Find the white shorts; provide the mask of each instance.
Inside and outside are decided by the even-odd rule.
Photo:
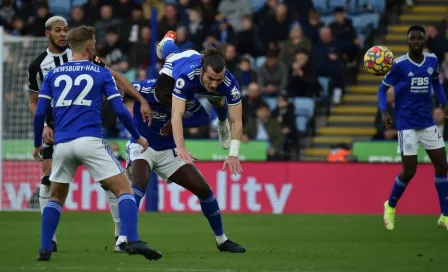
[[[398,131],[398,146],[397,150],[398,154],[401,154],[406,156],[417,155],[419,142],[425,150],[431,150],[436,149],[445,148],[445,144],[442,135],[436,126],[432,126],[424,129],[418,130],[411,129],[407,130]]]
[[[165,74],[173,78],[173,62],[174,62],[182,58],[186,58],[190,57],[194,55],[199,55],[201,54],[194,50],[186,50],[186,51],[179,53],[177,53],[172,56],[167,60],[162,68],[159,72],[160,76],[161,74]]]
[[[51,174],[49,179],[53,182],[64,183],[70,183],[79,165],[85,165],[90,174],[95,181],[98,182],[117,175],[125,171],[124,170],[121,164],[113,155],[108,145],[103,139],[94,137],[83,137],[71,141],[54,145],[54,149]]]
[[[129,166],[130,162],[140,159],[147,161],[151,169],[159,176],[164,180],[168,182],[168,178],[173,174],[181,167],[186,164],[183,160],[178,160],[176,148],[161,151],[157,151],[149,147],[145,152],[141,153],[142,148],[139,144],[133,143],[128,142],[126,146],[127,160],[127,166]]]

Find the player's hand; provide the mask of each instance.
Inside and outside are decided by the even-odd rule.
[[[392,118],[388,112],[387,111],[383,111],[385,112],[382,112],[382,123],[383,127],[387,129],[391,128],[392,122],[393,124]]]
[[[190,164],[194,164],[194,160],[197,160],[197,158],[190,153],[185,147],[180,147],[182,148],[177,148],[177,153],[179,160],[183,160],[185,163]]]
[[[140,109],[142,115],[142,119],[145,123],[147,120],[148,124],[148,127],[151,126],[152,120],[152,110],[148,103],[146,102],[144,103],[142,103]]]
[[[160,131],[160,135],[165,136],[170,135],[172,132],[171,120],[168,120],[166,124],[162,127]]]
[[[142,148],[141,153],[145,152],[148,148],[148,143],[146,139],[146,138],[143,137],[143,136],[139,136],[141,137],[137,140],[137,143],[143,147],[143,150]]]
[[[228,165],[232,174],[241,174],[243,171],[239,161],[238,157],[232,156],[228,156],[227,160],[225,160],[223,166],[222,171],[225,171]]]
[[[53,144],[54,138],[53,131],[50,127],[46,126],[45,125],[43,132],[43,139],[44,143],[49,145]]]
[[[42,159],[41,155],[43,151],[43,147],[41,145],[40,147],[36,147],[33,152],[33,156],[36,161],[43,161],[43,157]]]

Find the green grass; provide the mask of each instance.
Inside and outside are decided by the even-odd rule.
[[[149,262],[140,256],[130,256],[111,252],[114,244],[112,219],[108,213],[63,213],[58,231],[59,246],[60,252],[53,254],[51,262],[36,262],[40,236],[40,213],[0,213],[0,271],[10,272],[23,271],[91,271],[98,272],[129,271],[206,272],[263,271],[267,272],[278,271],[400,271],[446,271],[448,264],[448,234],[446,230],[437,228],[437,218],[422,216],[398,216],[395,231],[388,232],[383,228],[381,216],[277,215],[245,215],[223,214],[226,234],[233,240],[246,246],[248,250],[246,254],[235,254],[221,253],[216,249],[213,235],[206,221],[201,214],[156,214],[140,213],[139,229],[142,238],[165,255],[158,262]]]

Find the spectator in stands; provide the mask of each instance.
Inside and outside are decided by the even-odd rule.
[[[13,19],[12,22],[12,26],[11,35],[18,36],[26,36],[31,35],[29,27],[28,27],[20,16],[16,15]]]
[[[13,0],[2,0],[0,10],[0,18],[6,23],[11,25],[14,17],[15,17],[16,13],[16,8],[14,4]]]
[[[69,24],[70,28],[75,28],[85,24],[84,13],[83,9],[80,7],[74,7],[72,10],[71,15],[71,19],[70,17]]]
[[[258,76],[257,72],[253,69],[250,60],[247,56],[246,56],[241,59],[241,60],[239,64],[239,68],[235,71],[234,75],[238,82],[243,93],[250,83],[255,82],[258,80]]]
[[[268,39],[269,43],[281,43],[289,38],[289,26],[291,25],[291,21],[288,16],[288,7],[283,4],[276,5],[275,16],[274,18],[267,26]]]
[[[285,144],[283,148],[286,151],[291,150],[298,145],[298,133],[296,128],[295,119],[295,110],[294,106],[288,99],[287,95],[281,95],[277,97],[277,106],[273,112],[272,111],[272,116],[277,119],[277,120],[281,125],[285,141]]]
[[[448,43],[447,39],[443,36],[439,34],[437,27],[433,24],[429,24],[426,29],[427,45],[426,45],[430,52],[435,54],[439,60],[440,64],[444,60],[445,52],[447,52],[448,44]]]
[[[303,31],[301,26],[299,22],[294,22],[290,27],[289,38],[290,39],[286,40],[280,52],[279,59],[283,61],[287,67],[290,67],[294,61],[295,55],[298,49],[305,49],[309,52],[312,44],[310,40],[305,36],[304,37]]]
[[[187,39],[187,30],[185,26],[179,26],[176,30],[177,36],[176,40],[176,44],[181,52],[191,49],[193,49],[197,46],[194,45],[194,43]]]
[[[229,23],[232,27],[234,31],[239,32],[242,28],[240,23],[243,16],[251,14],[252,12],[249,2],[249,0],[222,0],[219,5],[218,9],[219,13],[227,18]]]
[[[256,114],[255,116],[256,111],[262,103],[264,103],[261,97],[261,91],[260,86],[257,82],[253,82],[248,85],[247,90],[247,95],[244,95],[242,100],[243,114],[243,123],[246,124],[248,119],[252,118],[256,118]]]
[[[124,20],[130,16],[135,5],[132,0],[119,0],[116,2],[118,2],[114,7],[115,12],[114,16],[119,17],[117,18],[122,18],[122,20]]]
[[[190,9],[192,10],[189,10],[189,21],[188,30],[189,36],[188,34],[189,40],[191,40],[195,45],[197,50],[200,50],[201,45],[204,40],[206,36],[210,31],[210,27],[205,25],[201,14],[198,10],[194,9]]]
[[[313,9],[312,8],[309,12],[308,21],[303,27],[304,32],[306,36],[310,38],[313,42],[317,42],[319,39],[319,31],[324,25],[320,18],[320,14],[317,10]]]
[[[101,19],[95,22],[94,25],[96,32],[95,39],[96,37],[97,45],[98,49],[100,49],[104,46],[106,33],[108,29],[109,29],[113,28],[118,29],[122,21],[120,18],[113,17],[113,9],[112,5],[107,4],[102,6],[101,5],[100,14]]]
[[[146,80],[148,78],[147,75],[146,69],[140,68],[137,71],[137,79],[135,79],[139,81]]]
[[[350,67],[357,67],[357,60],[359,56],[360,48],[360,41],[357,37],[357,35],[352,23],[352,20],[346,17],[345,11],[343,7],[339,7],[334,10],[335,21],[330,25],[331,31],[333,35],[334,41],[339,44],[340,50],[342,54],[344,54],[347,59],[348,65]]]
[[[226,50],[226,66],[227,70],[231,72],[233,74],[235,73],[238,67],[238,57],[237,53],[236,48],[233,44],[228,44]]]
[[[18,16],[20,16],[23,21],[27,25],[29,26],[34,20],[35,19],[36,11],[35,2],[32,0],[22,0],[21,6],[18,12]]]
[[[41,3],[38,8],[37,11],[37,15],[33,22],[32,21],[31,29],[33,36],[36,36],[41,37],[45,36],[45,30],[46,30],[45,26],[45,22],[52,16],[49,12],[48,7],[46,3]]]
[[[320,85],[319,85],[316,74],[312,65],[308,51],[304,48],[299,48],[295,53],[294,57],[293,62],[290,67],[290,75],[288,85],[288,97],[310,97],[314,98],[319,96]]]
[[[121,72],[130,82],[132,82],[136,80],[137,73],[135,68],[131,67],[127,59],[128,58],[123,58],[118,64],[118,66],[117,71]]]
[[[111,68],[115,70],[117,69],[116,65],[124,58],[127,57],[128,51],[125,45],[121,42],[119,38],[118,32],[115,28],[111,28],[107,30],[105,38],[105,43],[103,47],[99,52],[100,57],[104,59],[107,65],[111,66]]]
[[[124,43],[128,44],[129,47],[136,43],[139,39],[139,35],[142,27],[148,26],[148,21],[144,19],[143,14],[143,10],[140,5],[137,5],[132,8],[130,19],[128,15],[128,17],[124,17],[120,29],[120,40]]]
[[[393,87],[392,87],[388,89],[387,94],[387,98],[388,104],[389,106],[387,110],[390,115],[392,118],[392,122],[391,127],[387,129],[383,127],[382,122],[382,115],[380,110],[378,106],[378,108],[375,119],[375,127],[377,131],[375,135],[374,135],[372,139],[375,140],[396,140],[398,137],[398,132],[397,134],[395,115],[394,106],[395,108],[394,101],[394,91]]]
[[[438,30],[440,34],[441,35],[448,39],[448,13],[446,13],[445,18],[440,22],[438,26]]]
[[[277,120],[277,119],[271,116],[270,108],[266,103],[262,103],[258,108],[256,112],[256,118],[249,118],[248,122],[244,127],[244,133],[243,131],[242,141],[246,143],[250,140],[264,140],[269,142],[267,151],[268,155],[268,160],[278,160],[283,153],[284,137],[282,130],[281,124]]]
[[[147,26],[142,26],[140,29],[140,40],[132,45],[130,51],[129,62],[132,67],[142,67],[146,69],[149,65],[150,61],[150,47],[152,47],[151,40],[151,29]]]
[[[222,43],[229,42],[227,43],[235,44],[236,40],[236,35],[232,25],[229,24],[227,19],[226,17],[218,16],[216,24],[214,28],[214,34],[218,42]]]
[[[348,144],[341,143],[332,147],[330,152],[327,157],[328,162],[345,162],[343,163],[350,162],[355,162],[357,161],[357,157],[352,154],[351,148]]]
[[[284,63],[278,59],[278,53],[274,51],[268,51],[265,64],[261,67],[259,71],[258,82],[261,86],[263,95],[276,96],[280,94],[285,92],[288,82],[288,74],[287,69]]]
[[[199,6],[203,17],[204,23],[204,25],[206,25],[210,26],[214,24],[216,15],[217,13],[217,2],[212,0],[200,0]]]
[[[316,73],[318,77],[325,77],[330,78],[332,82],[333,92],[333,103],[338,105],[341,101],[341,98],[343,90],[345,86],[344,77],[344,65],[338,44],[334,42],[332,35],[331,29],[328,27],[322,27],[319,32],[319,41],[313,45],[311,53],[311,58],[313,66],[316,68]]]
[[[262,39],[260,38],[260,34],[259,30],[257,26],[253,24],[251,15],[247,15],[242,18],[241,22],[242,30],[237,34],[236,43],[237,50],[240,55],[248,54],[252,56],[252,57],[256,57],[260,56],[264,54],[264,47]]]
[[[178,26],[179,26],[180,22],[177,10],[176,9],[174,4],[166,4],[164,8],[164,15],[160,21],[159,24],[158,35],[158,39],[161,40],[168,31],[171,30],[175,31]]]

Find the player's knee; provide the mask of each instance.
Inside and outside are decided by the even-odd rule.
[[[51,160],[44,160],[42,163],[42,171],[44,176],[49,176],[51,172]]]
[[[197,192],[194,194],[199,198],[206,198],[210,196],[213,192],[209,184],[204,181],[199,187],[198,185]]]
[[[146,174],[134,175],[132,176],[131,181],[132,186],[135,186],[139,188],[145,189],[148,184],[149,180],[149,176],[146,172]]]
[[[50,186],[51,184],[50,179],[49,181],[49,176],[43,176],[41,179],[41,184],[43,185]]]

